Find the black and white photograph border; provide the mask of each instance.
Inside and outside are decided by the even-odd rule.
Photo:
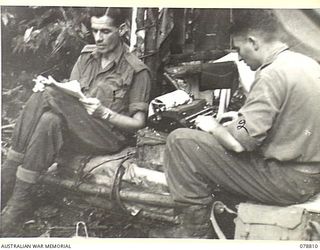
[[[164,157],[179,156],[178,147],[190,150],[190,156],[202,146],[203,138],[187,129],[202,130],[214,134],[207,125],[212,121],[201,117],[205,116],[219,120],[218,126],[227,127],[229,122],[237,119],[236,132],[242,134],[252,132],[249,119],[241,119],[238,112],[246,101],[259,68],[245,56],[239,57],[243,44],[237,44],[235,39],[239,34],[232,25],[239,9],[252,11],[270,8],[279,23],[285,44],[293,51],[313,59],[300,58],[306,63],[320,62],[320,3],[311,1],[302,6],[298,2],[291,5],[266,3],[234,3],[227,1],[225,5],[202,2],[198,7],[193,3],[150,3],[110,2],[106,3],[75,1],[64,3],[53,3],[1,1],[1,176],[1,225],[0,248],[9,249],[34,248],[45,249],[50,248],[83,249],[89,247],[138,247],[142,248],[179,246],[208,248],[217,247],[227,249],[244,247],[319,248],[320,227],[320,196],[316,194],[296,205],[276,204],[263,205],[226,191],[218,184],[212,185],[211,207],[204,211],[197,204],[189,211],[184,207],[189,198],[182,197],[182,202],[177,201],[176,186],[172,185],[173,197],[170,192],[174,174],[183,176],[193,169],[166,171],[163,166]],[[110,134],[111,142],[96,140],[104,145],[117,145],[107,154],[97,146],[98,153],[84,154],[86,145],[77,144],[77,136],[67,132],[69,148],[62,145],[58,155],[50,155],[61,142],[56,129],[65,131],[73,124],[61,125],[55,118],[76,117],[78,124],[84,122],[81,109],[104,123],[111,123],[119,118],[118,112],[123,106],[118,100],[129,96],[133,103],[127,107],[128,123],[135,127],[140,118],[146,121],[131,133],[130,128],[122,134],[112,124],[111,131],[116,131],[116,137]],[[108,48],[103,43],[103,39],[113,42],[120,41],[125,52],[110,53],[111,57],[100,62],[112,71],[119,66],[121,83],[111,76],[109,83],[113,84],[110,94],[111,105],[99,100],[99,95],[108,95],[109,88],[91,89],[83,81],[95,82],[105,72],[101,71],[92,78],[80,79],[88,67],[84,65]],[[18,220],[13,229],[14,233],[3,236],[2,215],[19,208],[3,187],[8,181],[11,192],[21,194],[20,188],[33,195],[19,205],[30,208],[22,222]],[[21,166],[24,155],[16,151],[24,142],[12,140],[14,134],[25,133],[23,123],[32,127],[32,132],[20,140],[32,141],[38,152],[26,160],[36,165],[49,161],[45,171]],[[37,129],[42,132],[48,128],[54,135],[43,140],[31,134]],[[311,164],[302,169],[315,176],[319,176],[319,165]],[[199,139],[201,143],[189,146],[181,142],[189,132],[192,140]],[[202,224],[209,224],[210,230],[209,239],[190,240],[195,232],[195,238],[207,238],[207,234],[197,233],[209,229]],[[250,45],[254,51],[260,43],[250,36]],[[311,129],[303,129],[304,136],[311,137],[316,133]],[[139,97],[135,99],[127,90],[129,84]],[[319,177],[305,180],[320,186]],[[132,87],[139,77],[144,87]],[[186,155],[184,164],[195,165]],[[113,27],[118,34],[108,40]],[[222,152],[217,148],[207,160]],[[42,129],[36,123],[45,116]],[[22,109],[32,111],[21,118]],[[67,100],[52,101],[58,95]],[[235,171],[235,164],[227,164],[231,171]],[[208,223],[196,221],[200,218],[208,218]],[[45,96],[30,101],[32,95]],[[175,235],[181,229],[180,223],[188,228]],[[2,173],[8,167],[15,173]],[[77,98],[82,105],[71,105]],[[55,106],[54,112],[47,112],[51,105]],[[167,240],[167,231],[175,240]],[[234,151],[249,147],[240,145]],[[109,128],[99,132],[111,133]],[[99,122],[90,129],[98,129]],[[290,181],[284,179],[284,184],[290,185]],[[17,180],[10,184],[13,175]],[[320,74],[316,67],[313,72]],[[188,238],[181,241],[179,236]],[[78,126],[80,131],[86,127]],[[253,184],[246,179],[244,183]],[[51,149],[44,150],[49,144]],[[201,162],[201,155],[196,160]]]

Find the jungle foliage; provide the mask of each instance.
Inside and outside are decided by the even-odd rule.
[[[2,83],[2,155],[4,155],[9,144],[7,137],[10,137],[15,120],[19,114],[25,102],[31,94],[34,83],[32,80],[35,76],[41,74],[45,76],[51,75],[58,80],[62,80],[68,78],[72,68],[83,46],[88,43],[93,43],[93,39],[90,32],[90,18],[92,10],[98,8],[78,7],[20,6],[1,6],[1,39],[2,67],[1,71]]]

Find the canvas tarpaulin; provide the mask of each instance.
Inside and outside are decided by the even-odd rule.
[[[309,56],[315,59],[320,63],[320,9],[276,9],[275,12],[278,17],[284,28],[287,32],[289,36],[287,42],[291,49],[300,52]]]

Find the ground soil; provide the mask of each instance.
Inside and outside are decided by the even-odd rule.
[[[46,186],[39,186],[36,199],[35,206],[20,231],[20,236],[27,237],[75,237],[73,236],[108,238],[147,238],[150,229],[156,227],[165,227],[170,225],[159,221],[155,221],[134,217],[126,214],[118,209],[107,210],[91,206],[91,205],[72,193],[63,193],[57,190],[51,190]],[[79,225],[77,234],[77,223]],[[86,235],[85,228],[88,230]]]

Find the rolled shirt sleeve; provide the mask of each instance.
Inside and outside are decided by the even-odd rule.
[[[239,111],[239,117],[235,121],[228,125],[227,129],[240,144],[248,151],[252,151],[262,144],[262,143],[267,137],[268,133],[272,127],[278,114],[280,111],[286,92],[283,86],[277,76],[272,76],[264,74],[260,74],[256,79],[245,104]]]
[[[134,78],[131,87],[129,97],[129,113],[130,115],[134,115],[137,111],[147,112],[148,108],[148,104],[150,96],[151,86],[150,75],[147,69],[146,69],[137,73]]]

